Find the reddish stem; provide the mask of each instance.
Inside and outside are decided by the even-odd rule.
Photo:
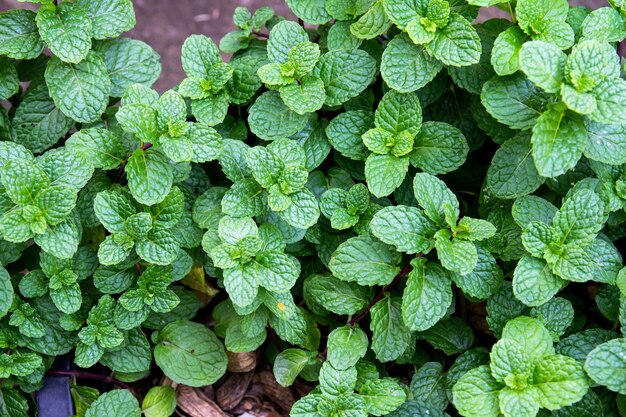
[[[140,149],[145,150],[146,150],[152,147],[153,145],[153,144],[148,142],[143,145],[142,145]]]
[[[383,287],[382,289],[370,303],[367,308],[360,313],[349,321],[350,326],[353,326],[357,323],[364,319],[370,311],[373,306],[379,301],[383,299],[387,292],[396,287],[403,278],[410,273],[413,268],[409,263],[398,273],[391,283]],[[424,256],[421,254],[416,255],[419,257]]]
[[[258,31],[251,32],[259,38],[264,39],[268,39],[269,37],[269,35]]]
[[[71,370],[63,371],[65,370],[49,370],[46,374],[46,376],[67,376],[85,379],[97,380],[105,382],[119,387],[125,389],[129,390],[132,394],[136,396],[136,395],[132,387],[126,384],[111,377],[106,376],[88,372],[77,371]]]

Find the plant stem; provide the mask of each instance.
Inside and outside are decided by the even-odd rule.
[[[383,287],[382,289],[370,303],[366,309],[349,321],[350,326],[353,326],[367,316],[372,307],[379,301],[383,298],[388,291],[396,287],[403,278],[410,273],[413,268],[409,263],[398,273],[391,283]],[[422,254],[418,254],[417,257],[423,256]]]
[[[153,144],[148,142],[148,143],[143,144],[140,149],[145,150],[146,150],[152,147],[153,145]]]
[[[125,389],[129,390],[132,394],[136,396],[134,391],[132,387],[126,384],[111,377],[106,376],[93,373],[80,371],[70,370],[49,370],[46,374],[46,376],[68,376],[78,378],[96,380],[102,381],[119,387]]]
[[[258,31],[253,31],[252,33],[259,38],[266,39],[270,38],[269,37],[269,35]]]

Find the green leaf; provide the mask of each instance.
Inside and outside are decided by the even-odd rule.
[[[453,395],[453,402],[458,411],[462,414],[468,417],[497,417],[500,413],[500,409],[498,395],[502,385],[497,382],[493,377],[487,365],[483,365],[469,371],[462,376],[454,386],[452,391]]]
[[[328,336],[327,360],[336,370],[345,370],[356,365],[359,360],[366,355],[368,347],[368,339],[366,334],[357,326],[353,327],[348,325],[332,330]]]
[[[550,300],[561,288],[564,284],[564,280],[553,274],[550,267],[544,260],[525,255],[519,262],[515,270],[513,280],[513,287],[516,297],[525,304],[531,306],[538,306]]]
[[[128,331],[123,347],[109,352],[106,352],[100,360],[104,365],[117,372],[123,372],[127,373],[138,372],[149,370],[152,362],[152,356],[150,348],[150,344],[142,330],[137,328]]]
[[[458,14],[452,13],[446,26],[436,32],[433,41],[427,44],[426,48],[431,54],[445,65],[456,66],[468,66],[479,62],[482,49],[479,36],[476,31],[472,26],[465,18]]]
[[[370,311],[371,315],[371,321],[370,328],[373,332],[371,347],[376,354],[376,358],[382,362],[387,362],[397,359],[408,347],[410,340],[410,333],[404,324],[401,311],[402,303],[400,298],[387,296],[373,306]]]
[[[287,223],[292,226],[301,229],[307,229],[315,224],[319,218],[320,214],[318,203],[316,197],[307,189],[295,193],[290,196],[291,200],[291,204],[284,210],[279,212],[280,217]]]
[[[374,113],[362,110],[354,110],[341,113],[332,120],[328,125],[326,129],[326,134],[330,143],[334,149],[346,157],[355,160],[363,160],[367,157],[368,153],[367,149],[363,143],[361,136],[367,132],[372,127],[374,120]]]
[[[423,403],[435,410],[445,410],[448,404],[448,400],[445,387],[445,376],[443,373],[443,367],[440,363],[434,362],[426,362],[416,371],[411,380],[410,387],[410,391],[413,398],[418,399]]]
[[[596,100],[596,110],[590,114],[590,118],[598,122],[608,124],[623,124],[624,117],[626,117],[626,81],[619,78],[609,80],[605,80],[592,90],[592,94]]]
[[[609,7],[602,7],[591,12],[584,20],[582,26],[582,36],[586,39],[591,39],[608,42],[620,42],[626,37],[626,33],[624,19],[617,10]]]
[[[279,63],[279,64],[287,62],[289,59],[289,54],[294,46],[303,42],[309,41],[309,38],[303,28],[295,22],[289,21],[281,21],[274,26],[271,30],[267,45],[268,58],[272,62]]]
[[[504,328],[502,335],[502,339],[510,339],[514,340],[521,346],[523,351],[527,354],[531,361],[538,360],[545,356],[554,355],[554,349],[552,343],[552,338],[546,328],[537,320],[529,317],[521,316],[509,321]]]
[[[171,231],[154,228],[148,234],[145,239],[136,242],[135,247],[138,255],[145,261],[159,265],[167,265],[171,263],[177,258],[180,247]]]
[[[310,361],[310,354],[303,350],[299,349],[295,349],[287,349],[279,353],[276,358],[274,363],[273,370],[276,380],[281,386],[286,387],[292,385],[298,375]]]
[[[10,58],[19,59],[33,59],[40,55],[45,45],[44,41],[40,38],[36,21],[36,13],[30,10],[20,9],[13,9],[0,14],[0,55],[5,55]]]
[[[586,117],[585,123],[588,136],[588,140],[583,152],[586,157],[593,160],[613,165],[618,165],[626,163],[626,154],[622,151],[626,146],[626,127],[622,125],[609,125],[596,122]]]
[[[66,63],[55,57],[51,58],[46,67],[45,76],[46,82],[50,90],[50,95],[59,109],[66,115],[79,122],[92,122],[99,119],[108,104],[108,99],[111,89],[111,83],[104,60],[94,52],[89,52],[84,60],[76,64]]]
[[[86,412],[85,417],[96,417],[113,413],[117,417],[140,417],[142,413],[137,400],[129,390],[117,389],[103,394],[91,403],[91,405]]]
[[[366,13],[361,16],[358,20],[350,25],[350,31],[352,35],[360,39],[373,39],[387,31],[391,25],[391,22],[384,12],[384,0],[377,0],[369,9]]]
[[[124,161],[126,151],[119,136],[109,130],[101,128],[92,128],[81,130],[72,135],[65,143],[66,147],[70,150],[82,156],[93,163],[94,167],[109,170],[116,168]]]
[[[251,131],[260,138],[266,140],[273,140],[288,137],[303,129],[308,119],[308,115],[305,114],[301,115],[292,110],[284,104],[280,97],[278,92],[266,92],[256,99],[254,103],[249,109],[248,121]]]
[[[10,279],[10,276],[6,269],[0,266],[0,287],[2,288],[0,300],[0,318],[6,316],[13,302],[14,295],[14,291],[13,286]]]
[[[567,57],[558,47],[546,42],[540,41],[532,41],[524,44],[520,50],[519,55],[519,63],[522,70],[533,83],[549,93],[558,93],[564,80],[564,74],[565,64]]]
[[[552,355],[540,359],[536,364],[533,373],[533,386],[537,389],[540,405],[545,408],[552,410],[558,409],[572,404],[578,402],[585,394],[589,386],[587,380],[583,367],[579,362],[574,359],[560,355]]]
[[[287,0],[287,4],[294,14],[306,22],[313,24],[323,24],[328,22],[331,18],[324,6],[325,2],[324,0]]]
[[[342,281],[330,275],[311,275],[304,282],[303,294],[308,306],[313,310],[317,304],[323,308],[336,314],[345,315],[352,315],[357,313],[367,306],[369,302],[370,296],[367,288],[354,283]]]
[[[261,186],[253,180],[249,179],[240,182],[236,182],[225,194],[221,202],[221,206],[224,213],[232,216],[245,217],[257,216],[263,214],[267,209],[267,198]]]
[[[501,76],[510,75],[516,73],[520,68],[519,57],[519,53],[528,36],[517,26],[512,26],[499,34],[494,43],[491,55],[491,63],[495,72]]]
[[[53,101],[48,94],[48,88],[45,83],[41,82],[30,87],[17,108],[12,122],[13,134],[13,140],[18,143],[37,153],[42,152],[52,146],[63,136],[70,130],[74,123],[71,119],[64,115],[55,105]]]
[[[50,181],[45,172],[32,161],[23,159],[15,159],[8,162],[4,167],[1,178],[7,196],[16,204],[22,205],[35,202],[35,198],[41,191],[49,186]]]
[[[370,379],[364,383],[359,390],[359,394],[364,401],[369,414],[376,416],[380,416],[385,415],[395,410],[406,401],[407,396],[402,386],[394,378]]]
[[[554,217],[553,223],[559,234],[560,239],[562,243],[571,243],[579,245],[584,245],[590,243],[603,226],[604,218],[604,204],[598,195],[594,192],[590,190],[579,190],[565,200],[561,208]]]
[[[474,243],[458,239],[450,239],[449,235],[441,234],[438,233],[435,237],[435,246],[440,261],[443,267],[450,271],[464,275],[473,271],[477,264],[478,257],[476,247]]]
[[[428,329],[444,317],[452,301],[452,292],[450,278],[447,272],[442,268],[435,264],[427,264],[425,260],[421,259],[412,262],[414,269],[409,273],[402,300],[402,314],[405,324],[410,330],[421,331]]]
[[[498,121],[514,129],[526,130],[534,127],[539,117],[543,112],[551,97],[542,92],[529,80],[519,74],[503,77],[495,77],[485,83],[481,93],[481,101],[489,113]]]
[[[171,386],[153,386],[148,392],[144,398],[142,404],[142,412],[147,417],[168,417],[173,414],[177,405],[176,392]]]
[[[538,401],[538,394],[534,387],[532,386],[522,390],[514,389],[507,386],[502,389],[499,394],[499,398],[502,413],[506,416],[514,416],[512,415],[528,417],[537,415],[540,408]]]
[[[19,81],[17,72],[14,66],[8,59],[4,58],[0,58],[0,99],[8,99],[19,91]]]
[[[221,58],[219,54],[219,50],[213,41],[209,38],[203,35],[191,35],[184,41],[182,48],[182,65],[184,70],[188,77],[198,77],[204,79],[207,75],[210,69],[217,63],[221,62]]]
[[[135,26],[135,14],[131,0],[107,0],[103,1],[93,0],[79,0],[77,3],[82,6],[89,16],[93,26],[93,38],[97,39],[114,38],[131,29]]]
[[[376,60],[363,50],[359,50],[347,51],[341,50],[326,53],[320,59],[312,74],[320,78],[324,83],[326,95],[325,105],[330,106],[336,106],[342,104],[352,98],[357,96],[371,84],[374,79],[376,71]]]
[[[375,115],[375,123],[376,127],[390,133],[397,135],[404,132],[413,137],[419,132],[422,125],[422,111],[419,100],[415,94],[404,94],[391,90],[385,94],[379,103]]]
[[[428,53],[424,46],[414,44],[406,34],[398,34],[389,43],[383,53],[381,65],[381,74],[385,82],[392,88],[397,91],[405,93],[415,91],[423,87],[431,81],[439,72],[443,68],[443,64]]]
[[[423,171],[432,174],[444,174],[456,170],[465,162],[469,149],[466,138],[460,130],[446,123],[429,121],[424,123],[414,140],[413,149],[410,155],[410,159],[411,165],[417,167]]]
[[[452,279],[461,290],[467,295],[473,298],[480,299],[486,299],[492,296],[501,286],[503,282],[503,273],[492,254],[482,246],[476,245],[478,257],[477,264],[473,271],[467,274],[452,273]]]
[[[222,344],[216,336],[204,325],[187,321],[176,321],[165,326],[158,334],[158,341],[154,350],[155,361],[167,376],[176,382],[191,386],[211,385],[225,373],[227,362],[227,358]]]
[[[624,338],[617,338],[603,343],[591,350],[588,355],[584,365],[585,370],[592,380],[601,385],[605,386],[611,390],[623,394],[626,390],[626,365],[622,354],[626,345]]]
[[[419,173],[414,176],[413,187],[415,197],[427,216],[439,226],[446,224],[447,219],[446,209],[454,216],[454,223],[458,219],[459,213],[459,204],[456,197],[443,181],[432,175],[427,173]]]
[[[98,42],[94,45],[94,50],[101,55],[106,65],[111,83],[111,88],[110,95],[114,97],[122,97],[127,87],[134,84],[139,84],[149,87],[156,81],[161,73],[161,68],[160,57],[150,46],[143,42],[138,40],[126,38],[118,38],[110,40]],[[127,3],[124,1],[116,0],[111,3]]]
[[[496,152],[487,171],[486,183],[489,191],[496,197],[506,199],[512,199],[532,193],[543,184],[544,180],[537,171],[532,155],[532,149],[530,141],[525,136],[519,136],[506,141]]]
[[[564,173],[575,166],[582,154],[583,149],[588,139],[583,119],[574,114],[554,108],[550,108],[540,116],[533,130],[531,141],[533,145],[533,158],[539,174],[545,177],[555,177]]]
[[[317,111],[321,108],[324,103],[326,97],[324,91],[324,84],[322,80],[314,76],[308,76],[303,78],[301,82],[284,86],[280,90],[280,96],[284,103],[292,110],[301,115]]]
[[[361,285],[388,285],[400,271],[399,263],[402,257],[389,246],[376,240],[369,236],[360,236],[348,239],[337,248],[330,259],[329,268],[335,277],[348,282],[356,282]]]
[[[44,5],[39,8],[36,19],[40,34],[43,40],[57,58],[63,61],[69,63],[77,64],[87,57],[88,53],[91,48],[92,28],[92,22],[86,12],[79,4],[69,3],[57,5]]]
[[[434,235],[437,231],[435,227],[419,208],[403,206],[391,206],[384,208],[376,213],[369,224],[373,234],[382,241],[388,244],[395,246],[398,251],[411,254],[420,252],[425,253],[434,247]]]
[[[394,156],[389,154],[385,155],[371,154],[367,159],[365,165],[365,174],[369,190],[377,197],[382,197],[387,196],[397,189],[402,183],[408,171],[409,159]]]
[[[134,151],[128,160],[125,170],[128,179],[128,183],[131,193],[136,200],[142,204],[151,205],[161,202],[166,197],[170,190],[173,180],[172,168],[170,164],[159,150],[151,148],[146,150],[140,149]]]

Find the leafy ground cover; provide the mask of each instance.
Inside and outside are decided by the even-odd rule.
[[[263,389],[279,410],[295,417],[436,416],[616,416],[626,413],[626,344],[621,333],[626,319],[626,274],[620,252],[626,230],[626,82],[622,77],[621,43],[626,36],[626,6],[616,0],[594,11],[558,0],[340,0],[287,0],[299,22],[283,19],[269,8],[235,10],[236,28],[217,43],[203,35],[191,35],[180,48],[185,79],[162,95],[150,88],[160,75],[160,58],[147,43],[119,36],[136,24],[131,0],[42,1],[36,11],[15,9],[0,14],[0,321],[0,413],[13,417],[35,414],[31,394],[40,389],[57,356],[71,354],[76,368],[63,374],[109,381],[122,388],[104,392],[75,382],[72,388],[76,416],[157,417],[182,413],[269,412],[241,402]],[[472,25],[481,7],[494,5],[510,12],[510,20],[498,19]]]

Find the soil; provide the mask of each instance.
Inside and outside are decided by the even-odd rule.
[[[244,6],[252,10],[265,6],[272,6],[278,14],[293,17],[286,6],[284,0],[134,0],[137,19],[137,26],[125,35],[148,42],[161,56],[162,66],[162,75],[154,87],[161,92],[172,87],[181,81],[185,76],[180,63],[180,49],[185,39],[191,34],[204,34],[212,38],[217,42],[227,32],[234,29],[232,21],[232,13],[237,6]],[[13,8],[38,7],[13,0],[0,0],[0,12]],[[600,7],[608,5],[605,0],[572,0],[571,4],[584,5],[591,7]],[[496,16],[503,17],[499,10],[492,8],[481,13],[480,20]]]

